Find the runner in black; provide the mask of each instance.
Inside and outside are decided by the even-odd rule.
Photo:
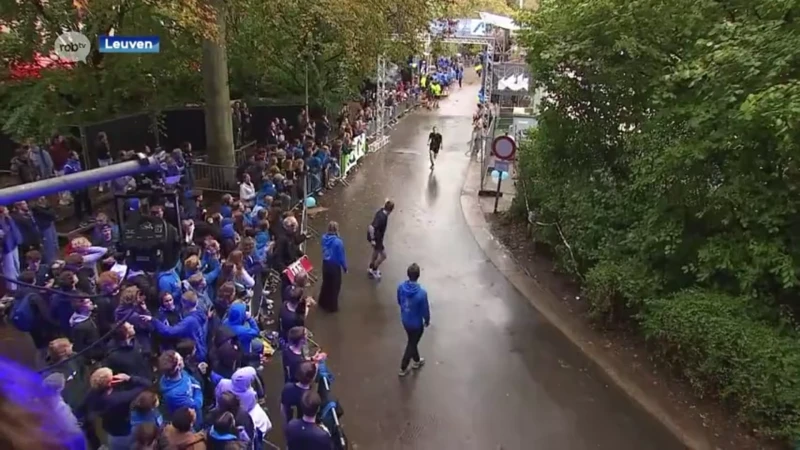
[[[429,145],[429,155],[431,163],[431,169],[433,169],[435,160],[437,157],[442,144],[442,138],[441,134],[437,131],[436,127],[433,127],[432,131],[429,135],[428,143]]]
[[[388,218],[394,208],[394,202],[387,200],[382,208],[376,212],[372,222],[368,229],[368,240],[374,249],[371,257],[368,272],[371,278],[380,279],[381,277],[380,266],[386,258],[386,254],[384,244],[384,239],[388,223]]]

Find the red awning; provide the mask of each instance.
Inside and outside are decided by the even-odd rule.
[[[22,80],[32,78],[40,78],[42,70],[57,69],[63,69],[72,68],[75,63],[63,60],[54,55],[46,56],[37,54],[32,61],[24,61],[11,64],[10,73],[11,79]]]

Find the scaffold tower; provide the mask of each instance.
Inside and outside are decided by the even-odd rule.
[[[387,68],[386,59],[383,55],[379,55],[377,60],[376,91],[376,118],[377,132],[376,137],[379,142],[384,141],[384,129],[386,112],[385,107],[386,93],[385,84],[387,77]]]

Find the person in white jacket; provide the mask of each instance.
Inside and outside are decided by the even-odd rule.
[[[239,398],[241,407],[244,411],[248,412],[252,419],[257,433],[256,439],[263,439],[272,428],[273,425],[266,412],[258,403],[256,391],[251,385],[255,382],[261,382],[257,379],[258,375],[255,368],[247,366],[239,369],[232,375],[231,379],[223,379],[219,381],[215,389],[215,397],[218,403],[220,398],[224,392],[230,391]]]
[[[243,180],[240,184],[240,200],[247,206],[251,207],[255,204],[256,193],[255,188],[248,173],[243,174]]]

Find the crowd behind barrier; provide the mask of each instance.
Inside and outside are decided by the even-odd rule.
[[[344,181],[364,157],[387,143],[386,130],[415,108],[431,94],[421,85],[399,85],[388,90],[382,120],[375,120],[375,93],[367,94],[355,115],[343,110],[332,125],[324,115],[313,120],[302,110],[294,127],[287,118],[271,118],[265,138],[254,136],[246,105],[234,116],[236,166],[209,165],[186,141],[172,151],[152,150],[162,164],[157,172],[109,180],[99,187],[116,194],[117,221],[104,212],[93,214],[86,186],[70,187],[60,200],[74,203],[76,217],[95,215],[94,220],[62,250],[53,237],[56,215],[51,201],[41,198],[0,209],[3,244],[1,283],[7,292],[2,305],[9,323],[30,336],[37,350],[47,357],[47,366],[39,370],[47,389],[42,395],[73,422],[65,437],[87,439],[91,448],[98,448],[101,439],[109,449],[150,448],[156,435],[195,439],[199,430],[209,444],[230,439],[241,450],[259,450],[271,445],[267,439],[278,411],[266,412],[260,405],[265,393],[256,371],[280,354],[290,392],[297,387],[292,412],[296,416],[311,402],[310,414],[326,427],[335,450],[348,448],[341,425],[342,408],[330,393],[334,379],[317,344],[304,326],[307,313],[315,304],[308,289],[316,280],[312,263],[305,254],[305,242],[320,235],[306,226],[306,212],[336,181]],[[23,182],[84,171],[81,157],[63,137],[56,136],[48,148],[32,145],[18,151],[12,163],[12,176]],[[114,151],[104,130],[90,144],[94,167],[137,158],[132,150]],[[103,440],[95,433],[97,419],[105,433]],[[328,235],[338,233],[338,225],[329,224]],[[295,429],[290,421],[283,429],[289,435]],[[245,415],[230,405],[234,397]],[[434,85],[445,79],[453,78],[431,76]]]
[[[341,117],[336,122],[342,134],[327,133],[334,125],[308,121],[308,130],[293,145],[263,146],[253,142],[238,148],[236,167],[210,165],[194,154],[190,143],[168,152],[153,149],[161,162],[158,172],[109,180],[99,187],[116,194],[117,221],[105,212],[93,213],[86,186],[68,187],[64,195],[74,203],[77,218],[95,217],[63,250],[54,236],[56,213],[46,197],[0,209],[3,242],[2,275],[6,324],[30,335],[37,350],[46,356],[48,366],[40,368],[49,401],[75,421],[68,437],[88,439],[90,448],[98,448],[102,440],[110,450],[128,450],[134,441],[142,444],[168,422],[190,421],[189,428],[178,433],[185,437],[193,430],[204,430],[206,440],[218,439],[223,424],[215,414],[224,402],[219,385],[239,398],[255,425],[248,433],[232,433],[242,449],[264,449],[273,421],[259,405],[250,402],[251,395],[263,399],[264,387],[257,376],[241,387],[236,380],[248,366],[258,369],[277,353],[287,366],[286,352],[300,352],[294,358],[314,363],[319,421],[326,425],[337,450],[348,447],[339,420],[343,411],[330,392],[334,380],[304,323],[298,304],[307,312],[313,305],[304,292],[317,280],[301,245],[316,234],[310,229],[303,234],[295,211],[348,175],[370,150],[379,135],[369,102],[352,121]],[[24,182],[84,171],[79,154],[66,146],[63,137],[52,141],[55,158],[43,161],[50,149],[31,145],[16,154],[11,175]],[[132,151],[112,152],[106,133],[99,132],[92,151],[101,167],[138,157]],[[417,95],[395,95],[382,121],[389,128],[417,105]],[[241,347],[232,366],[224,360],[225,341],[218,336],[232,331]],[[177,401],[170,387],[173,382],[186,383],[193,397]],[[129,232],[149,223],[147,230],[175,230],[145,238]],[[288,278],[286,271],[299,264],[302,282]],[[99,419],[105,438],[95,434],[95,419]],[[202,192],[223,194],[209,203]],[[289,129],[278,122],[282,142]],[[293,337],[294,324],[301,327],[304,334]],[[66,154],[64,163],[55,162],[63,149]],[[160,265],[144,269],[145,260]],[[287,382],[301,375],[287,374]],[[186,406],[195,414],[185,417]],[[284,429],[290,434],[291,422]]]

